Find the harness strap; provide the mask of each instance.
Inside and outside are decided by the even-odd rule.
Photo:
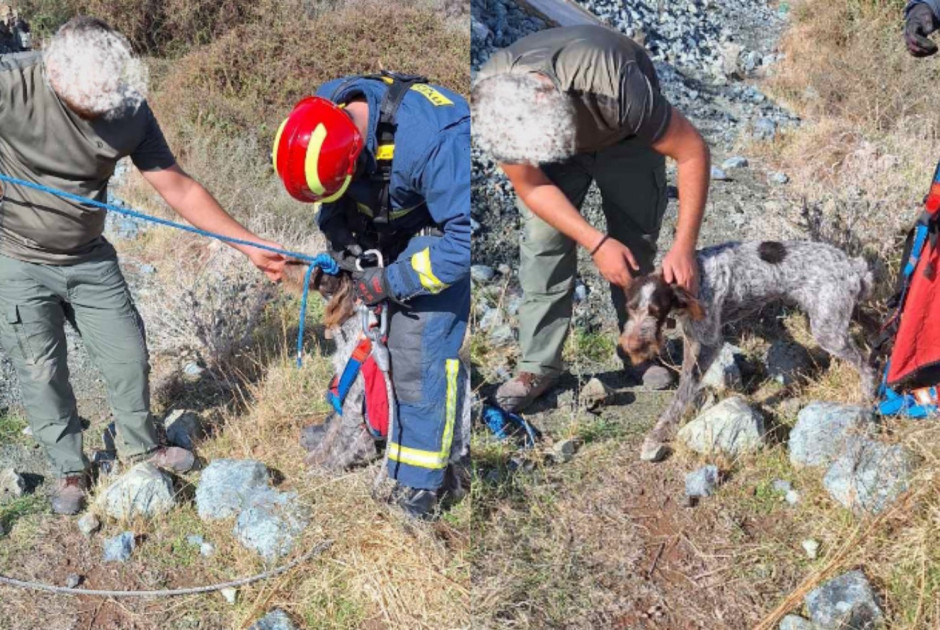
[[[338,414],[342,415],[343,404],[350,390],[361,370],[363,364],[370,356],[372,349],[372,341],[365,336],[357,345],[340,376],[334,378],[327,393],[327,399]]]

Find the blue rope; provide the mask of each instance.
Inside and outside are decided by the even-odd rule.
[[[227,243],[248,246],[282,255],[308,263],[303,288],[297,344],[297,366],[302,366],[303,339],[309,291],[309,281],[315,268],[319,268],[328,275],[338,275],[340,265],[328,254],[322,253],[314,256],[282,249],[251,241],[230,237],[216,233],[115,205],[101,202],[43,185],[12,177],[0,173],[0,181],[33,189],[88,206],[125,215],[141,221],[149,222],[216,239]]]

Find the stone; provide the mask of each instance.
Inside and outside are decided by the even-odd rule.
[[[757,451],[764,443],[764,424],[762,416],[754,410],[740,397],[731,397],[718,403],[681,428],[677,435],[678,439],[693,451],[702,454],[709,454],[719,452],[734,456]]]
[[[749,165],[747,158],[740,156],[732,156],[723,161],[720,167],[725,170],[729,170],[745,168]]]
[[[816,559],[818,556],[818,552],[820,547],[820,543],[813,539],[807,539],[802,541],[801,545],[807,555],[808,559]]]
[[[777,493],[785,495],[793,490],[792,485],[790,481],[779,479],[777,479],[772,482],[772,489]]]
[[[711,180],[716,181],[725,181],[729,179],[725,171],[718,167],[712,165],[711,170]]]
[[[774,380],[785,386],[794,384],[802,372],[812,365],[812,359],[807,350],[801,345],[781,340],[776,340],[771,344],[766,353],[764,360],[767,375]]]
[[[215,520],[235,516],[248,504],[255,493],[268,489],[269,484],[267,467],[261,461],[220,459],[211,462],[203,471],[197,486],[195,496],[198,515],[204,520]]]
[[[516,339],[514,329],[508,324],[503,324],[493,328],[491,332],[488,335],[490,343],[495,347],[503,347],[515,344]]]
[[[765,140],[773,140],[776,136],[777,128],[777,124],[773,119],[762,117],[754,121],[752,128],[752,134],[755,138]]]
[[[800,501],[800,495],[796,490],[791,490],[786,493],[784,498],[787,503],[792,506],[797,505]]]
[[[740,348],[728,343],[724,343],[704,374],[701,381],[702,386],[709,387],[719,392],[729,389],[736,389],[741,387],[743,383],[742,373],[737,359],[743,354]]]
[[[855,512],[880,513],[908,489],[914,466],[909,453],[900,445],[888,445],[865,438],[856,438],[849,443],[844,452],[829,468],[824,478],[824,484],[831,497],[847,508]]]
[[[584,283],[578,282],[575,287],[573,293],[573,299],[575,303],[579,303],[584,302],[587,298],[589,292],[588,288]]]
[[[725,76],[738,78],[740,77],[739,66],[739,59],[745,48],[739,44],[729,42],[723,45],[720,52],[721,56],[721,70]]]
[[[811,621],[822,630],[838,629],[853,630],[871,630],[879,626],[883,621],[883,614],[876,600],[872,588],[864,574],[859,569],[841,575],[826,582],[808,594],[804,600]]]
[[[204,557],[211,557],[215,552],[215,548],[212,544],[207,542],[203,542],[200,546],[200,554]]]
[[[654,463],[662,461],[669,455],[669,449],[665,444],[658,442],[651,442],[645,440],[641,447],[641,452],[640,456],[641,460]]]
[[[843,451],[850,436],[871,432],[875,421],[872,411],[865,407],[827,402],[814,401],[805,406],[798,414],[797,422],[790,431],[788,445],[790,463],[796,467],[817,466],[827,466]]]
[[[65,583],[65,587],[72,589],[77,588],[81,584],[82,580],[82,576],[76,573],[72,573],[67,576]]]
[[[284,611],[279,609],[274,609],[251,626],[248,630],[296,630],[294,623]]]
[[[549,454],[550,459],[557,464],[567,463],[572,460],[580,444],[578,438],[568,438],[560,441],[554,444]]]
[[[221,589],[220,592],[224,599],[230,604],[234,605],[236,602],[238,593],[237,589],[229,587]]]
[[[712,495],[716,489],[720,481],[720,473],[717,467],[713,465],[707,465],[687,474],[685,480],[685,491],[687,496],[693,498],[707,497]]]
[[[203,435],[202,423],[197,413],[193,411],[183,410],[177,410],[170,413],[164,420],[167,441],[172,445],[191,451],[195,449],[196,443]]]
[[[206,369],[195,362],[188,362],[183,368],[183,374],[186,381],[193,382],[197,381],[202,376]]]
[[[470,267],[471,278],[474,282],[481,283],[486,283],[492,281],[495,277],[496,273],[494,269],[487,265],[475,264]]]
[[[789,182],[789,176],[782,172],[774,172],[769,175],[769,182],[779,185],[783,185]]]
[[[127,531],[105,541],[104,545],[103,562],[125,562],[129,559],[135,548],[135,538],[133,532]]]
[[[0,502],[11,500],[23,496],[27,489],[27,485],[23,477],[12,468],[6,468],[0,472]]]
[[[79,530],[85,537],[89,537],[99,530],[101,526],[101,522],[95,513],[89,511],[77,520],[77,526]]]
[[[609,398],[611,391],[598,377],[592,377],[580,390],[579,398],[583,405],[588,409],[593,409],[601,405]]]
[[[754,71],[762,62],[762,57],[760,53],[752,50],[747,53],[744,60],[744,70],[749,73]]]
[[[233,534],[243,546],[256,552],[268,562],[291,553],[296,538],[307,525],[308,519],[298,505],[296,493],[283,493],[270,489],[254,493],[250,500],[250,504],[243,508],[237,517]]]
[[[810,621],[797,615],[790,614],[784,617],[778,627],[778,630],[819,630]]]
[[[177,504],[171,478],[164,472],[149,462],[141,462],[116,479],[99,497],[98,502],[108,516],[119,520],[126,521],[138,516],[149,518],[168,512]]]

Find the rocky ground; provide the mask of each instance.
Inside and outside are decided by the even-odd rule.
[[[583,252],[579,252],[579,277],[575,292],[575,325],[566,355],[571,373],[525,416],[544,432],[544,446],[535,453],[512,454],[482,435],[476,453],[481,461],[482,498],[475,503],[475,542],[481,548],[477,583],[493,585],[475,594],[485,627],[503,627],[510,620],[522,627],[750,628],[796,586],[806,564],[824,552],[809,523],[818,504],[832,501],[858,513],[881,511],[909,486],[911,471],[905,451],[865,438],[858,408],[811,403],[813,394],[853,399],[854,376],[840,382],[844,391],[807,391],[814,379],[827,380],[828,358],[801,346],[800,319],[773,308],[734,332],[744,349],[728,346],[706,380],[714,392],[677,439],[676,456],[655,467],[638,461],[639,443],[672,395],[633,386],[613,356],[616,322],[605,285]],[[656,3],[585,0],[578,3],[618,30],[643,41],[652,53],[666,97],[700,129],[713,151],[712,185],[700,242],[704,246],[731,240],[807,238],[798,201],[788,196],[788,176],[763,165],[748,149],[802,123],[799,118],[761,93],[761,83],[779,59],[776,43],[787,22],[788,5],[755,0],[729,0]],[[475,149],[473,162],[475,384],[482,399],[512,373],[520,291],[517,278],[520,223],[509,184],[485,155]],[[792,614],[779,628],[841,628],[839,615],[850,609],[856,628],[883,618],[864,574],[850,572],[808,595],[803,613],[818,625]],[[478,68],[493,50],[545,25],[508,0],[473,0],[473,68]],[[513,584],[534,579],[528,572],[493,558],[502,553],[533,560],[545,584],[526,592]],[[676,217],[676,190],[673,184],[660,242],[660,255],[669,248]],[[591,191],[582,212],[593,224],[603,226],[599,193]],[[822,442],[835,449],[814,459],[813,449]],[[515,536],[494,534],[493,529],[513,531]]]

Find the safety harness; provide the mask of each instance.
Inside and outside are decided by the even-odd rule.
[[[902,415],[914,418],[923,418],[938,413],[938,396],[937,385],[940,381],[940,320],[934,315],[940,306],[940,282],[937,277],[940,255],[938,240],[940,233],[940,164],[937,165],[929,192],[924,201],[924,210],[908,235],[902,257],[902,264],[896,283],[896,292],[889,304],[894,310],[883,326],[873,345],[873,356],[890,345],[890,356],[885,367],[879,391],[878,411],[884,415]]]
[[[367,207],[358,206],[351,211],[356,215],[353,225],[358,224],[365,228],[361,215],[365,213],[378,236],[386,236],[392,232],[390,222],[420,207],[393,212],[391,208],[390,187],[395,149],[395,136],[397,129],[397,114],[404,97],[414,86],[428,83],[427,79],[420,76],[383,71],[379,74],[371,74],[352,77],[339,85],[329,99],[335,102],[354,82],[364,79],[380,81],[387,85],[379,110],[379,116],[376,133],[377,143],[375,152],[376,168],[369,176],[373,197]]]
[[[344,403],[357,377],[361,374],[364,381],[364,414],[366,427],[375,439],[387,439],[390,424],[394,422],[395,400],[390,371],[390,358],[387,346],[388,322],[388,303],[384,302],[373,308],[362,303],[359,307],[362,330],[359,341],[340,375],[334,377],[327,392],[327,399],[337,414],[342,416]],[[381,253],[375,250],[369,250],[361,257],[370,260],[375,257],[380,267],[385,265]]]

